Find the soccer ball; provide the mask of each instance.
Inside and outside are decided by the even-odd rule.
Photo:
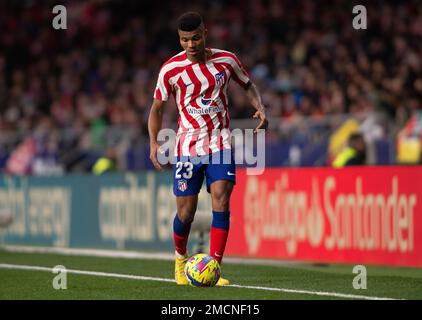
[[[190,285],[198,287],[210,287],[214,286],[218,281],[220,277],[221,272],[221,268],[217,260],[210,256],[206,254],[201,253],[195,255],[188,259],[185,268],[185,273]]]

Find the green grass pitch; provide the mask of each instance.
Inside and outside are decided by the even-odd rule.
[[[422,299],[422,269],[375,266],[367,266],[367,289],[355,290],[352,285],[353,280],[356,275],[352,273],[353,265],[334,265],[290,264],[277,266],[223,263],[223,275],[239,287],[198,288],[187,286],[178,286],[172,282],[104,277],[67,273],[67,290],[55,290],[52,285],[55,274],[47,271],[21,270],[0,268],[0,299],[133,299],[148,300],[152,299],[177,300],[191,299],[198,300],[256,300],[269,299],[274,300],[303,299],[345,299],[349,297],[332,295],[330,293],[401,299]],[[38,266],[52,268],[57,265],[64,265],[67,269],[153,277],[173,279],[174,265],[172,261],[156,260],[106,258],[49,254],[14,253],[0,250],[0,264],[8,264]],[[272,291],[267,288],[277,288],[297,290],[304,290],[307,292],[288,292]],[[313,292],[329,292],[327,296],[313,294]],[[247,286],[264,287],[260,289],[247,287]]]

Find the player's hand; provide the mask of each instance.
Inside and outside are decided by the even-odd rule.
[[[256,111],[253,117],[254,118],[259,118],[260,120],[260,122],[256,128],[255,127],[254,133],[257,133],[257,130],[260,129],[266,129],[268,126],[268,121],[266,117],[265,110],[266,109],[264,109]]]
[[[162,153],[164,152],[160,149],[160,145],[157,143],[151,143],[150,146],[150,158],[155,168],[160,171],[163,171],[164,168],[163,167],[159,162],[157,157],[157,153],[159,152]]]

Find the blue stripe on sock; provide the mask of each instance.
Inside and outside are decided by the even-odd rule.
[[[173,223],[173,230],[177,235],[182,236],[189,232],[191,226],[191,222],[187,223],[183,223],[179,218],[177,214],[176,213]]]
[[[212,227],[228,230],[230,226],[230,211],[225,212],[221,212],[213,211]]]

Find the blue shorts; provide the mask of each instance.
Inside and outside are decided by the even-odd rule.
[[[206,179],[207,191],[210,192],[210,187],[212,183],[218,180],[227,180],[236,183],[235,166],[234,158],[231,150],[226,149],[206,156],[198,157],[179,156],[175,159],[177,160],[173,166],[173,191],[175,196],[182,196],[195,195],[199,193],[205,177]]]

